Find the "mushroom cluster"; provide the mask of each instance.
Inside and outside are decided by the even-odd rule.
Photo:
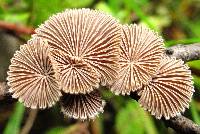
[[[112,92],[116,94],[128,95],[132,92],[137,92],[140,97],[139,102],[142,107],[147,110],[158,119],[162,117],[168,119],[177,115],[185,111],[185,108],[188,108],[194,91],[191,74],[187,66],[182,61],[167,57],[164,53],[163,39],[158,34],[146,27],[134,24],[129,26],[120,24],[115,18],[103,12],[89,9],[70,9],[52,16],[35,30],[35,33],[29,41],[25,45],[21,45],[20,50],[16,52],[11,60],[11,64],[9,68],[7,80],[13,98],[16,98],[26,106],[35,109],[43,109],[52,107],[58,101],[60,100],[61,110],[65,116],[83,120],[95,118],[104,108],[105,102],[101,97],[101,92],[99,86],[106,86],[110,88]]]

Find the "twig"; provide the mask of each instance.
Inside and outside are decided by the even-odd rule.
[[[25,124],[22,129],[20,133],[21,134],[29,134],[29,132],[31,129],[36,118],[38,112],[37,108],[36,110],[31,109],[31,110]]]
[[[99,118],[94,119],[96,120],[91,120],[90,123],[90,129],[92,134],[101,134],[102,133],[101,130],[100,125]]]
[[[169,120],[165,120],[163,119],[164,122],[166,126],[173,128],[176,132],[178,132],[182,134],[200,134],[200,126],[194,123],[194,122],[187,118],[183,116],[178,116]]]
[[[90,133],[88,129],[88,124],[89,126],[88,122],[77,122],[77,123],[73,125],[68,127],[68,128],[65,129],[63,133],[68,134],[89,134]]]
[[[177,59],[181,59],[186,62],[187,61],[195,60],[199,60],[200,58],[200,43],[194,43],[196,44],[185,45],[181,45],[179,44],[171,47],[167,49],[166,48],[166,53],[167,55],[176,57]]]
[[[0,96],[4,95],[8,92],[8,88],[9,88],[7,84],[5,83],[7,82],[0,82]]]
[[[30,27],[23,26],[7,22],[1,21],[0,22],[0,29],[4,29],[7,30],[20,34],[26,34],[31,35],[29,34],[34,34],[34,29]]]
[[[9,88],[7,84],[5,83],[7,82],[0,82],[0,99],[1,101],[4,97],[5,96],[9,94],[8,91]]]

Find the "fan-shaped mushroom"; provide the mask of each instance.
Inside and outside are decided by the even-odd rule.
[[[75,118],[75,119],[79,119],[83,120],[88,119],[93,119],[101,112],[103,112],[104,104],[105,106],[105,101],[101,99],[101,95],[99,91],[97,90],[95,90],[90,93],[86,94],[80,94],[76,95],[70,94],[64,94],[62,98],[61,99],[61,111],[62,111],[64,115]]]
[[[94,69],[88,64],[82,60],[66,54],[60,51],[56,50],[55,50],[51,52],[50,60],[51,59],[53,66],[57,73],[57,78],[64,87],[63,88],[65,89],[63,89],[66,93],[77,94],[81,93],[85,94],[85,93],[93,91],[94,89],[99,87],[99,77]],[[56,57],[56,61],[54,58],[51,57]]]
[[[187,108],[188,108],[194,91],[192,79],[191,72],[188,68],[183,62],[182,60],[176,60],[175,58],[163,57],[161,61],[160,68],[159,66],[158,72],[153,78],[150,83],[142,88],[138,93],[140,97],[139,102],[143,108],[151,112],[152,115],[156,115],[154,116],[159,119],[162,117],[165,117],[165,119],[169,119],[169,118],[177,116],[180,112],[184,112],[186,107]]]
[[[54,75],[55,74],[48,56],[49,50],[49,46],[48,48],[47,42],[42,39],[36,38],[33,39],[28,41],[28,43],[20,46],[20,50],[15,53],[13,58],[11,60],[11,64],[9,67],[8,76],[7,81],[8,79],[8,84],[10,87],[9,91],[13,93],[12,97],[14,98],[18,98],[20,102],[24,102],[23,103],[26,107],[37,108],[41,108],[43,109],[47,107],[50,107],[55,104],[56,101],[58,101],[61,94],[57,81]]]
[[[164,51],[163,44],[163,40],[162,38],[158,36],[158,34],[148,28],[134,24],[129,26],[125,24],[122,28],[122,41],[120,47],[121,50],[119,63],[121,68],[118,74],[118,76],[116,80],[112,86],[111,89],[115,94],[130,94],[131,91],[136,91],[141,88],[142,88],[143,85],[147,85],[151,79],[151,76],[155,74],[157,70],[160,63],[161,57]]]
[[[116,20],[111,16],[99,11],[87,9],[71,9],[55,15],[49,18],[46,22],[36,29],[36,33],[34,36],[46,38],[51,49],[50,53],[56,69],[60,78],[62,88],[65,93],[69,93],[74,94],[83,93],[83,94],[91,92],[94,88],[98,87],[99,81],[104,85],[111,84],[117,74],[118,64],[117,62],[119,57],[119,50],[121,30],[120,26]],[[75,89],[74,85],[79,85]]]

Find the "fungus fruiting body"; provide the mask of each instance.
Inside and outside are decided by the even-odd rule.
[[[158,34],[148,28],[134,24],[129,26],[125,24],[122,28],[122,39],[120,47],[121,52],[120,53],[120,57],[119,61],[120,67],[121,67],[115,82],[114,83],[111,88],[112,91],[116,94],[130,94],[131,90],[133,92],[138,90],[138,89],[142,88],[143,85],[147,85],[150,80],[151,80],[151,76],[155,74],[158,68],[163,52],[164,48],[163,47],[163,40],[162,38],[158,36]]]
[[[139,100],[140,105],[145,109],[151,112],[152,115],[156,115],[154,116],[159,119],[163,116],[166,120],[167,119],[174,117],[185,111],[185,108],[188,108],[194,91],[192,79],[191,72],[185,64],[180,60],[176,60],[175,58],[163,57],[161,61],[161,63],[157,73],[152,79],[150,83],[142,88],[138,93],[141,97]]]
[[[11,60],[11,64],[9,67],[8,76],[7,81],[8,79],[8,84],[10,88],[9,91],[13,93],[12,97],[14,98],[18,98],[20,102],[22,102],[26,107],[35,108],[39,108],[43,109],[49,107],[50,107],[55,104],[55,102],[59,100],[59,98],[61,95],[60,89],[54,74],[55,74],[51,64],[51,62],[48,56],[49,50],[47,43],[46,45],[47,42],[41,39],[37,38],[31,40],[29,40],[27,44],[23,45],[20,46],[20,50],[15,53],[13,58]]]
[[[99,87],[99,81],[100,83],[99,77],[95,70],[92,67],[82,60],[76,59],[74,57],[67,55],[66,55],[62,52],[54,50],[55,51],[51,52],[51,56],[49,57],[60,57],[55,60],[53,59],[55,58],[51,58],[55,69],[57,69],[57,80],[58,78],[61,84],[62,82],[64,92],[73,94],[77,94],[81,93],[85,94],[85,93],[93,91],[94,89]]]
[[[111,16],[100,11],[87,9],[68,9],[51,17],[36,29],[34,34],[27,44],[21,46],[19,51],[16,52],[11,60],[7,77],[9,89],[13,98],[17,98],[21,102],[27,107],[44,109],[52,106],[60,99],[61,109],[64,115],[77,119],[85,120],[86,119],[94,119],[104,108],[105,102],[101,97],[100,91],[97,89],[100,85],[110,87],[112,92],[116,94],[129,95],[132,91],[140,95],[139,102],[142,107],[147,110],[158,119],[162,117],[168,119],[175,116],[184,111],[188,108],[194,91],[191,74],[186,65],[184,65],[183,61],[168,57],[164,55],[163,39],[158,34],[146,27],[139,25],[122,25],[115,19]],[[63,93],[63,97],[59,98]]]
[[[101,112],[103,112],[104,104],[105,106],[105,101],[101,99],[101,95],[98,90],[95,90],[90,93],[86,94],[80,94],[76,95],[68,94],[63,95],[63,96],[61,99],[61,111],[62,111],[64,115],[77,119],[85,120],[86,119],[93,119]]]
[[[73,10],[67,10],[61,13],[59,13],[51,17],[43,24],[38,28],[37,27],[35,36],[41,37],[46,39],[51,49],[50,54],[51,56],[58,74],[61,82],[61,86],[64,92],[67,93],[76,94],[81,93],[85,94],[91,92],[94,88],[98,87],[99,81],[100,81],[102,85],[106,85],[111,84],[117,75],[119,50],[121,30],[120,26],[116,20],[111,16],[99,11],[87,9],[77,9]],[[73,86],[78,85],[76,88]]]

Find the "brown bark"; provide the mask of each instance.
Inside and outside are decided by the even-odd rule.
[[[31,35],[29,34],[34,34],[34,29],[30,27],[23,26],[7,22],[1,21],[0,22],[0,29],[8,30],[19,34],[26,34]]]
[[[167,55],[176,57],[177,59],[181,59],[186,62],[186,61],[199,60],[200,58],[200,43],[194,43],[196,44],[182,45],[179,44],[166,49],[166,53]]]

